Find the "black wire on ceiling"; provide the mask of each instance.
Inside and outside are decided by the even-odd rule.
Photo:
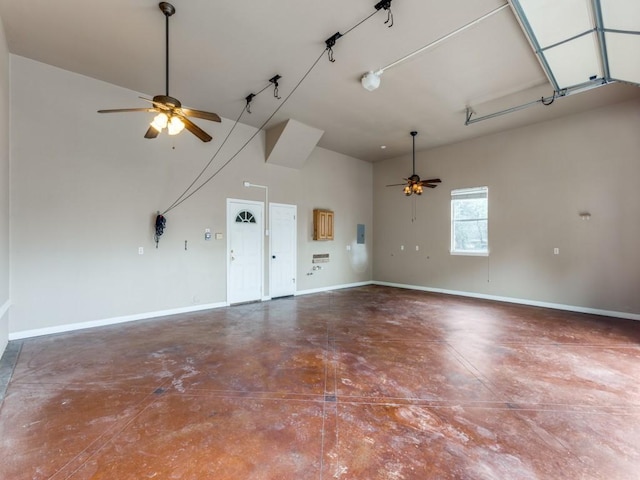
[[[245,98],[246,104],[235,121],[234,124],[219,147],[206,165],[185,191],[162,213],[163,216],[167,213],[183,203],[201,189],[214,178],[234,159],[243,151],[246,147],[262,130],[284,105],[318,64],[325,52],[327,52],[330,62],[335,62],[333,50],[337,40],[345,36],[371,18],[380,10],[384,10],[388,12],[388,17],[384,24],[391,22],[387,27],[393,27],[393,16],[391,10],[391,4],[392,0],[381,0],[374,6],[375,11],[367,16],[351,27],[343,34],[337,32],[325,41],[326,47],[290,92],[273,112],[238,150],[207,179],[191,192],[187,194],[213,162],[235,128],[245,111],[251,114],[250,105],[253,98],[261,93],[271,85],[274,85],[274,98],[281,99],[278,95],[278,81],[281,77],[278,74],[269,80],[270,83],[256,94],[250,94]]]
[[[179,204],[183,198],[201,177],[215,159],[220,151],[227,141],[231,134],[234,130],[245,112],[250,113],[250,105],[254,98],[258,96],[274,83],[270,80],[269,83],[256,94],[252,93],[246,97],[246,105],[236,119],[233,125],[214,154],[209,161],[192,182],[185,190],[163,213],[163,215],[165,214]]]
[[[185,196],[179,201],[175,202],[172,206],[165,211],[164,214],[175,208],[191,197],[209,182],[223,169],[244,150],[249,143],[259,134],[266,125],[284,105],[315,67],[323,56],[326,50],[323,50],[319,57],[315,61],[288,95],[284,99],[283,101],[265,121],[260,126],[239,149],[239,150],[234,154],[210,176],[192,192]],[[213,162],[213,157],[209,163],[209,166],[212,160]]]

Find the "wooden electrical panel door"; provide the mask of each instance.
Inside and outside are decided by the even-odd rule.
[[[334,240],[334,212],[320,209],[314,209],[313,214],[313,221],[314,229],[313,240]]]

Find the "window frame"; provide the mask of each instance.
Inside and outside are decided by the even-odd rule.
[[[489,200],[488,196],[489,190],[488,186],[476,187],[457,189],[451,190],[450,213],[451,217],[450,226],[450,254],[460,256],[479,256],[484,257],[489,256],[490,252],[489,243]],[[486,221],[487,225],[486,238],[486,250],[464,250],[456,249],[455,245],[456,231],[455,205],[456,197],[462,197],[465,195],[483,195],[486,202],[486,217],[470,220],[473,221]],[[457,222],[461,222],[460,218]],[[462,198],[457,199],[462,201]]]

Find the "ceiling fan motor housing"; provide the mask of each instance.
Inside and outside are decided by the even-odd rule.
[[[157,95],[153,97],[153,103],[161,104],[170,108],[181,108],[181,102],[173,97],[165,95]]]

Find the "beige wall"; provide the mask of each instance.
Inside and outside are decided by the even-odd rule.
[[[167,214],[167,229],[156,250],[152,237],[152,221],[156,211],[166,209],[210,159],[233,122],[225,120],[222,125],[201,122],[215,137],[208,145],[185,133],[173,138],[163,135],[152,141],[143,138],[148,118],[144,113],[98,115],[96,109],[142,105],[137,93],[16,56],[11,56],[12,68],[12,285],[13,291],[10,333],[112,318],[226,302],[226,198],[237,198],[264,201],[264,190],[242,187],[243,180],[269,186],[269,201],[298,205],[298,290],[308,290],[371,280],[371,242],[364,252],[346,250],[346,245],[355,240],[356,223],[365,223],[371,233],[372,215],[372,164],[322,149],[316,148],[301,171],[264,163],[264,135],[260,134],[222,173],[184,204]],[[319,243],[311,240],[311,214],[314,207],[333,208],[336,213],[336,241]],[[221,166],[256,130],[251,127],[240,124],[211,167]],[[307,277],[313,253],[330,253],[333,261],[322,271]],[[204,241],[204,228],[225,234],[223,240]],[[139,246],[144,247],[145,255],[137,255]]]
[[[395,183],[410,172],[410,156],[377,163],[374,169],[374,222],[377,228],[374,255],[374,280],[636,314],[640,313],[640,190],[640,103],[636,100],[416,154],[416,170],[419,175],[441,177],[444,184],[416,199],[404,197],[399,188],[385,188],[384,184]],[[450,256],[450,193],[453,188],[489,186],[489,257]],[[417,220],[411,223],[411,203],[416,202]],[[591,212],[591,221],[582,221],[578,214],[583,211]],[[560,255],[553,255],[554,246],[560,249]]]
[[[372,164],[316,147],[303,169],[296,170],[264,163],[264,135],[258,136],[215,180],[184,204],[168,214],[168,226],[157,250],[153,242],[151,224],[156,210],[163,210],[182,192],[215,151],[232,122],[208,126],[216,140],[204,145],[188,135],[144,140],[145,114],[97,115],[96,109],[138,105],[137,93],[16,56],[11,56],[12,103],[11,116],[11,318],[0,323],[0,334],[23,332],[111,318],[223,303],[226,299],[226,198],[264,200],[264,190],[243,188],[243,180],[269,186],[269,201],[298,205],[298,291],[311,291],[372,280],[639,314],[640,262],[636,239],[640,237],[640,193],[635,185],[640,175],[640,105],[638,100],[417,154],[417,171],[424,176],[440,176],[445,183],[415,200],[416,221],[411,222],[413,198],[405,198],[398,188],[384,188],[409,174],[410,156]],[[462,257],[448,255],[450,189],[489,185],[491,257]],[[0,299],[9,300],[7,200],[9,168],[4,154],[0,233],[1,254]],[[336,239],[331,242],[312,242],[312,209],[319,207],[336,211]],[[256,130],[241,124],[212,166],[220,166]],[[0,126],[0,154],[7,151],[8,78],[3,87],[5,127]],[[311,275],[313,253],[330,253],[331,262]],[[366,246],[356,245],[356,224],[366,224]],[[225,240],[204,242],[204,228],[223,233]],[[581,221],[577,214],[584,209],[592,214],[590,222]]]
[[[10,236],[9,229],[9,159],[10,155],[9,140],[9,117],[10,113],[9,88],[9,55],[5,37],[4,28],[0,18],[0,357],[5,348],[8,340],[8,329],[9,315],[8,308],[10,300],[10,269],[9,240]]]

